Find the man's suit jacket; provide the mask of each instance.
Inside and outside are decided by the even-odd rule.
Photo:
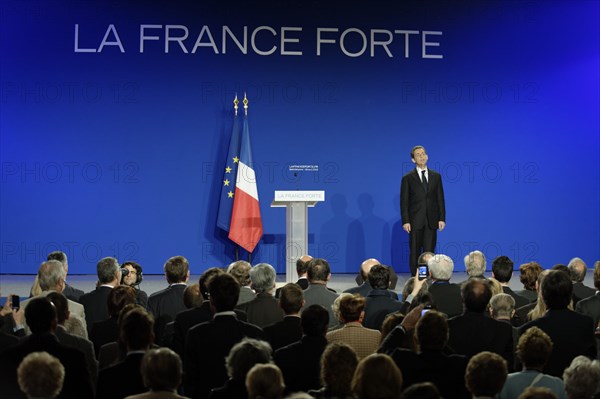
[[[565,368],[569,366],[572,360],[579,355],[584,355],[594,359],[596,356],[596,344],[593,331],[594,331],[593,320],[589,317],[567,309],[551,310],[550,308],[545,315],[537,319],[530,321],[519,328],[519,334],[521,335],[529,328],[536,326],[549,335],[553,343],[553,349],[549,359],[544,369],[544,373],[562,378],[562,374]]]
[[[483,351],[488,351],[496,353],[503,357],[507,362],[510,371],[513,367],[514,360],[513,349],[513,332],[512,327],[509,323],[505,323],[498,321],[486,316],[483,312],[476,312],[466,311],[461,315],[448,319],[449,337],[448,346],[458,354],[464,355],[470,358],[476,354]]]
[[[372,287],[368,281],[365,281],[365,282],[358,286],[349,288],[343,291],[344,293],[359,294],[364,297],[366,298],[371,291]],[[390,297],[396,300],[398,300],[398,295],[394,291],[387,289],[388,293]]]
[[[6,349],[13,346],[17,345],[19,343],[19,339],[16,336],[4,333],[5,332],[0,331],[0,353],[1,353]]]
[[[389,295],[388,290],[374,289],[373,288],[366,298],[365,309],[364,308],[365,316],[363,322],[364,327],[371,329],[380,330],[386,316],[391,313],[401,310],[403,307],[403,303],[393,299]]]
[[[583,299],[576,304],[575,309],[577,312],[590,317],[593,321],[594,330],[597,326],[600,321],[600,293],[598,293],[593,296]]]
[[[263,327],[266,341],[270,343],[273,351],[300,340],[302,336],[303,332],[302,333],[301,318],[298,316],[286,316],[282,320],[276,323]]]
[[[503,292],[506,294],[510,295],[515,301],[515,309],[517,309],[530,303],[530,301],[524,297],[521,296],[514,292],[511,288],[507,286],[503,286]]]
[[[192,327],[188,332],[185,340],[184,359],[184,394],[193,398],[206,398],[212,388],[222,386],[228,379],[224,360],[233,346],[245,337],[260,339],[264,339],[263,331],[255,325],[238,320],[235,315],[228,313],[224,314],[216,314],[212,320]]]
[[[308,288],[309,284],[309,282],[307,278],[305,277],[300,277],[296,282],[296,284],[300,286],[303,289],[301,290],[305,290]],[[275,298],[279,298],[280,296],[280,292],[282,287],[278,287],[280,288],[277,288],[275,294]]]
[[[573,301],[575,306],[580,300],[581,300],[592,296],[596,294],[596,289],[585,286],[582,282],[574,282],[573,285]]]
[[[70,334],[66,330],[61,324],[56,328],[55,334],[61,344],[79,350],[84,354],[89,374],[94,385],[95,386],[98,375],[98,363],[96,359],[92,342],[84,338]]]
[[[367,356],[376,352],[379,347],[381,336],[380,331],[366,328],[358,322],[350,322],[345,324],[342,328],[328,332],[326,336],[328,342],[337,342],[344,343],[352,347],[356,352],[359,358],[362,359]]]
[[[104,369],[100,370],[98,381],[97,394],[96,399],[121,399],[131,395],[142,393],[149,390],[144,386],[141,373],[140,368],[144,353],[129,353],[124,360]]]
[[[95,290],[85,294],[80,297],[80,303],[85,307],[85,318],[87,326],[88,335],[89,334],[94,323],[96,322],[105,320],[109,318],[107,300],[109,295],[113,288],[109,286],[98,286]]]
[[[247,313],[247,321],[262,328],[263,327],[283,320],[284,314],[283,310],[281,309],[277,300],[269,293],[258,293],[254,299],[237,306],[236,308]]]
[[[426,192],[416,168],[403,176],[401,186],[401,212],[402,224],[410,223],[412,230],[422,229],[426,227],[430,229],[437,230],[438,226],[438,221],[445,221],[446,214],[443,188],[442,181],[440,174],[428,168],[428,190]]]
[[[243,303],[248,302],[255,298],[256,295],[254,291],[248,287],[244,286],[240,288],[240,293],[238,299],[237,305],[239,305]]]
[[[180,312],[186,309],[183,299],[183,295],[186,285],[184,284],[173,284],[168,287],[160,291],[151,294],[148,300],[148,310],[154,315],[155,321],[155,327],[154,329],[157,343],[161,345],[166,324],[174,320],[175,316]]]
[[[520,308],[516,309],[515,316],[515,318],[519,320],[521,324],[518,327],[530,321],[529,316],[528,316],[530,311],[532,311],[535,307],[537,303],[537,301],[530,303]]]
[[[391,357],[402,372],[403,380],[403,387],[406,388],[416,383],[425,382],[432,382],[438,389],[442,397],[447,398],[471,398],[465,386],[464,377],[466,368],[468,361],[467,357],[460,355],[446,355],[441,351],[425,351],[418,354],[409,350],[400,348],[393,351]]]
[[[537,291],[533,290],[523,289],[524,290],[517,291],[515,292],[519,295],[527,299],[529,303],[532,303],[537,301],[537,297],[538,297]]]
[[[84,295],[84,291],[81,290],[73,287],[70,285],[65,283],[65,287],[62,293],[68,298],[67,299],[73,300],[71,301],[79,302],[80,296]]]
[[[92,383],[88,371],[84,355],[81,351],[66,346],[60,343],[55,335],[49,332],[41,334],[33,334],[26,337],[18,344],[5,350],[0,356],[0,386],[2,397],[14,399],[27,397],[20,391],[17,381],[17,369],[22,360],[29,354],[33,352],[45,351],[58,359],[65,369],[65,377],[62,390],[58,398],[70,398],[77,399],[94,397]]]
[[[204,301],[199,307],[195,308],[187,309],[178,313],[175,317],[174,324],[174,333],[172,345],[172,349],[178,353],[183,359],[183,352],[185,345],[185,339],[189,330],[196,325],[212,320],[214,314],[209,301]],[[238,309],[234,309],[236,315],[239,321],[247,321],[246,313]]]
[[[325,337],[304,336],[299,341],[279,349],[274,353],[273,358],[277,366],[281,369],[284,379],[287,393],[302,391],[306,392],[311,389],[317,389],[321,387],[320,376],[320,359],[323,352],[328,343]]]
[[[326,287],[326,285],[316,283],[318,284],[310,284],[308,288],[304,292],[304,296],[305,304],[303,310],[310,306],[316,304],[323,306],[328,311],[329,315],[329,327],[332,327],[338,324],[338,321],[334,315],[331,306],[336,298],[338,297],[338,294],[333,292]]]
[[[93,343],[94,349],[96,356],[99,354],[99,350],[103,345],[108,343],[117,341],[119,333],[118,326],[118,317],[109,317],[108,319],[94,323],[91,329],[89,336],[90,341]]]
[[[461,290],[459,285],[443,281],[434,281],[428,288],[429,293],[433,296],[437,310],[445,314],[450,318],[462,314],[463,310]]]

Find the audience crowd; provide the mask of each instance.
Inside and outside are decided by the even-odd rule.
[[[391,267],[369,258],[360,265],[357,285],[340,294],[328,286],[332,274],[327,260],[304,255],[297,260],[298,281],[277,288],[274,266],[237,261],[225,268],[207,268],[196,283],[190,282],[190,265],[184,256],[170,257],[163,266],[167,287],[150,295],[140,289],[142,266],[108,257],[97,261],[97,287],[88,294],[67,284],[68,263],[65,253],[55,250],[40,266],[28,299],[13,307],[10,294],[0,312],[0,398],[214,399],[351,398],[361,399],[412,398],[587,399],[600,398],[600,260],[593,265],[593,288],[584,284],[588,266],[580,257],[545,270],[535,261],[518,266],[522,291],[509,288],[515,266],[507,255],[494,258],[488,271],[485,254],[476,250],[464,257],[467,279],[459,283],[453,282],[454,261],[444,254],[422,253],[417,262],[428,265],[429,277],[410,277],[399,292],[394,291],[398,277]]]

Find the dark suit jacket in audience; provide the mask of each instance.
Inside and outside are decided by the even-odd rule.
[[[450,318],[462,314],[463,310],[462,300],[460,288],[460,285],[451,283],[444,281],[434,281],[428,288],[429,293],[433,296],[437,310],[445,314]]]
[[[263,328],[266,340],[270,343],[273,350],[274,351],[280,348],[300,340],[302,336],[303,332],[302,333],[301,318],[298,316],[285,316],[283,320],[279,322],[266,326]]]
[[[577,312],[590,317],[593,321],[594,330],[597,326],[600,321],[600,294],[596,293],[594,296],[586,298],[578,302],[575,308]]]
[[[238,320],[236,316],[228,313],[218,314],[210,321],[195,326],[190,329],[185,339],[184,362],[184,394],[192,398],[206,398],[212,389],[223,385],[228,379],[224,360],[233,346],[245,337],[260,339],[264,339],[263,331],[255,325]]]
[[[239,305],[243,303],[248,302],[254,299],[256,295],[254,291],[248,287],[244,286],[240,288],[240,294],[238,300],[237,305]]]
[[[81,290],[73,287],[68,284],[65,283],[65,287],[62,293],[64,296],[73,301],[78,302],[81,296],[84,295],[84,291]]]
[[[364,297],[366,298],[371,291],[372,287],[368,281],[365,281],[364,283],[359,286],[355,287],[352,287],[343,291],[344,293],[359,294]],[[387,290],[391,298],[398,300],[398,294],[391,290]]]
[[[89,334],[94,323],[105,320],[109,318],[108,307],[107,302],[108,296],[112,289],[112,287],[106,286],[99,286],[95,290],[81,296],[79,302],[84,306],[87,329]]]
[[[178,313],[175,317],[174,324],[174,332],[172,349],[178,353],[183,359],[183,352],[185,345],[185,339],[189,330],[196,325],[212,320],[214,314],[211,308],[209,301],[204,301],[200,307],[188,309]],[[246,313],[236,308],[235,312],[239,321],[247,321]]]
[[[75,335],[69,334],[63,326],[59,325],[57,328],[55,333],[60,343],[71,348],[78,349],[84,354],[89,374],[93,383],[95,384],[98,376],[98,363],[96,359],[92,342],[84,338]]]
[[[516,293],[521,296],[527,299],[529,303],[536,302],[537,300],[537,295],[538,297],[537,291],[533,290],[530,290],[524,289],[522,290],[516,292]]]
[[[98,355],[100,349],[104,344],[112,342],[117,341],[119,332],[118,329],[118,317],[110,317],[108,319],[94,323],[91,329],[89,336],[90,341],[93,343],[96,356]]]
[[[124,360],[100,371],[98,380],[97,395],[97,399],[121,399],[131,395],[142,393],[148,391],[143,382],[140,369],[141,363],[144,353],[133,352],[127,355]]]
[[[541,329],[549,335],[553,343],[553,349],[547,364],[544,369],[544,373],[562,378],[562,374],[565,368],[569,366],[572,360],[579,355],[584,355],[594,359],[596,356],[596,344],[593,331],[594,331],[593,320],[589,317],[567,309],[559,310],[548,310],[544,316],[529,322],[519,328],[519,334],[523,334],[529,328],[535,326]]]
[[[524,297],[519,295],[513,291],[510,287],[506,286],[502,286],[503,290],[504,293],[509,295],[514,298],[515,302],[515,309],[517,309],[530,303],[530,301]]]
[[[0,331],[0,353],[4,351],[4,350],[17,344],[18,344],[19,340],[16,336],[8,334],[5,333]]]
[[[404,389],[415,383],[426,382],[432,382],[438,389],[442,397],[447,398],[463,398],[467,399],[471,397],[465,386],[464,376],[468,360],[465,356],[459,355],[446,355],[440,351],[425,351],[418,354],[412,351],[405,349],[396,349],[392,354],[393,359],[402,372]]]
[[[88,371],[84,355],[81,351],[66,346],[60,343],[55,335],[50,333],[33,334],[25,338],[18,344],[5,350],[0,357],[0,390],[2,397],[14,399],[27,397],[20,390],[17,381],[17,369],[24,357],[33,352],[45,351],[57,358],[65,368],[65,376],[63,388],[58,398],[70,398],[77,399],[94,397],[92,383]]]
[[[307,391],[311,389],[317,389],[321,387],[320,376],[320,358],[327,344],[326,337],[321,337],[303,336],[300,341],[279,349],[274,353],[273,358],[277,366],[281,369],[284,379],[286,387],[286,392]]]
[[[520,322],[521,324],[522,325],[530,321],[528,314],[531,311],[535,308],[537,301],[536,299],[536,302],[533,302],[526,305],[520,308],[516,309],[515,316]]]
[[[183,295],[186,285],[184,284],[173,284],[168,287],[160,291],[151,294],[148,300],[148,309],[154,316],[155,320],[155,324],[154,328],[156,341],[161,346],[165,325],[173,320],[178,313],[186,309],[183,299]]]
[[[237,306],[236,309],[246,312],[248,322],[262,328],[263,327],[283,320],[284,315],[283,311],[280,307],[278,301],[269,293],[258,293],[254,299]]]
[[[402,303],[390,297],[388,290],[372,289],[366,298],[365,310],[365,316],[363,322],[364,327],[372,329],[380,330],[386,316],[391,313],[398,311],[403,308]]]
[[[508,323],[504,323],[493,319],[482,313],[476,312],[466,311],[463,315],[456,316],[448,320],[449,334],[449,338],[448,345],[458,354],[464,355],[470,358],[476,354],[483,351],[488,351],[496,353],[502,356],[508,363],[509,370],[512,370],[514,361],[513,348],[513,333],[512,326]]]
[[[327,285],[321,284],[316,283],[314,284],[310,284],[308,288],[304,292],[304,298],[305,302],[304,309],[312,305],[317,304],[323,306],[328,311],[329,315],[329,327],[335,326],[338,322],[335,317],[332,310],[331,306],[335,300],[339,295],[325,286]]]
[[[142,290],[136,288],[136,303],[140,305],[145,309],[149,308],[148,307],[148,296],[146,292]]]
[[[575,305],[581,300],[592,296],[596,294],[596,289],[585,286],[582,282],[574,282],[573,285],[573,297],[574,305]]]
[[[305,277],[300,277],[296,282],[296,284],[300,286],[303,290],[306,290],[308,288],[309,284],[309,282],[307,278]],[[279,288],[277,288],[275,294],[275,298],[279,298],[280,296],[281,287]]]

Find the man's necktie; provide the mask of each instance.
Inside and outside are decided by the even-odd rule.
[[[426,171],[424,170],[422,170],[422,183],[426,191],[428,191],[428,181],[426,177]]]

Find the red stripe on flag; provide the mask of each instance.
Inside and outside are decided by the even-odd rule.
[[[234,197],[235,199],[233,207],[230,229],[228,237],[247,251],[252,252],[259,241],[263,233],[262,221],[260,213],[259,202],[247,193],[236,187]]]

